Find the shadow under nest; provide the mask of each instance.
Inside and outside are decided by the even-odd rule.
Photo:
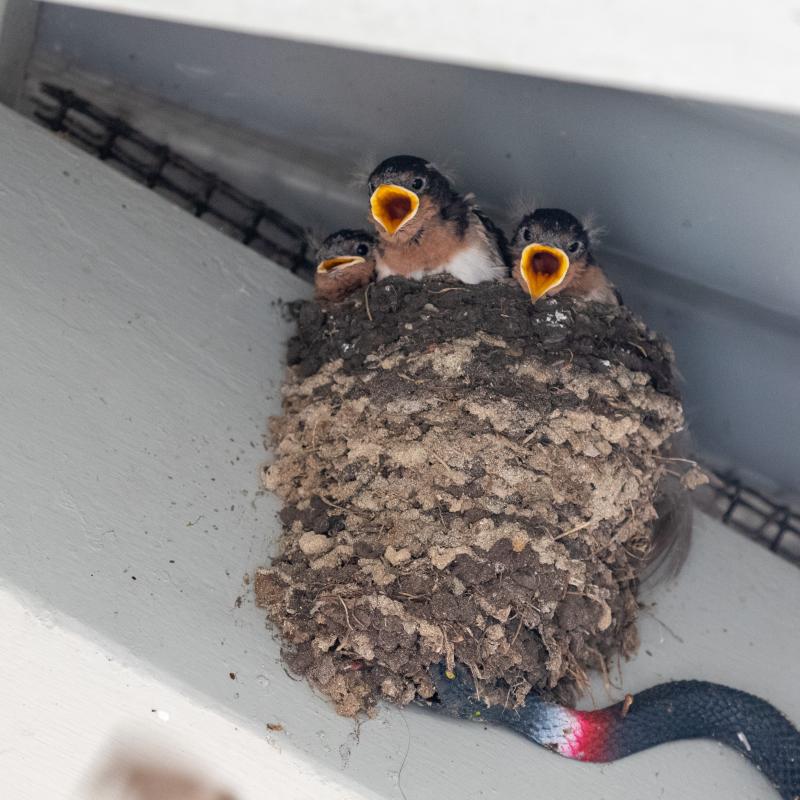
[[[604,669],[612,653],[630,654],[637,648],[637,586],[652,549],[657,490],[667,471],[669,438],[684,426],[670,346],[627,309],[558,298],[532,304],[515,284],[462,285],[445,276],[419,282],[390,277],[330,308],[302,302],[292,307],[299,329],[289,346],[282,415],[270,422],[274,460],[264,471],[264,484],[281,498],[283,533],[276,558],[256,574],[256,598],[283,639],[285,661],[349,717],[368,712],[383,698],[402,705],[435,692],[427,669],[434,663],[461,663],[470,668],[478,694],[489,703],[520,704],[531,690],[567,702],[586,685],[586,669]]]

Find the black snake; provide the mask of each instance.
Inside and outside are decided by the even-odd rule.
[[[438,665],[431,671],[437,691],[433,702],[418,701],[430,708],[455,717],[504,725],[565,757],[588,762],[610,762],[669,741],[698,738],[713,739],[738,751],[767,777],[785,800],[798,800],[800,796],[800,733],[784,715],[766,701],[748,693],[705,681],[686,680],[660,684],[605,709],[580,711],[546,701],[531,693],[521,708],[511,709],[496,705],[489,707],[477,697],[467,669],[457,665],[453,673]]]

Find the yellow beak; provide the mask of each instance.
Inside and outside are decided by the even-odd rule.
[[[520,262],[520,270],[534,303],[549,291],[562,283],[566,276],[569,266],[569,259],[566,253],[561,249],[541,244],[530,244],[522,252]]]
[[[364,263],[365,259],[359,256],[345,256],[341,257],[335,257],[323,260],[317,265],[317,273],[326,273],[336,268],[347,267],[353,266],[360,263]]]
[[[419,207],[419,197],[413,192],[403,187],[392,184],[380,184],[371,196],[370,205],[373,217],[390,235],[394,234],[414,217]]]

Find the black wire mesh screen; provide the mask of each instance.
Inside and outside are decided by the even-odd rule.
[[[110,163],[187,210],[307,280],[312,276],[307,235],[303,228],[263,202],[247,195],[209,171],[205,170],[70,90],[42,82],[39,95],[33,98],[35,118],[52,130],[64,136],[85,150]],[[800,513],[747,485],[730,473],[711,473],[712,501],[703,509],[719,517],[722,521],[800,566]]]
[[[800,512],[747,485],[732,473],[711,473],[710,486],[714,494],[713,508],[708,510],[715,511],[725,524],[743,533],[752,539],[767,546],[773,551],[800,566]]]
[[[116,167],[220,230],[302,277],[310,280],[311,272],[307,234],[302,227],[265,203],[242,192],[213,173],[204,169],[129,125],[125,120],[110,114],[70,90],[42,82],[39,94],[33,96],[35,119],[85,150]]]

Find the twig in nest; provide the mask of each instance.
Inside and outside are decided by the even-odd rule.
[[[454,669],[455,662],[454,659],[454,649],[452,644],[447,637],[446,631],[443,625],[439,625],[442,636],[442,647],[445,653],[445,658],[446,668],[450,670]]]
[[[350,622],[349,613],[343,599],[339,595],[337,597],[342,606],[344,610],[346,622],[348,628],[351,633],[355,632]]]
[[[586,671],[580,666],[573,656],[571,656],[566,667],[566,672],[574,678],[576,685],[579,690],[588,692],[593,705],[597,706]]]
[[[358,618],[354,607],[353,618],[357,623],[358,623],[362,630],[364,630],[368,629],[369,625],[368,623],[364,623]]]
[[[424,384],[424,381],[414,379],[404,373],[400,371],[395,372],[400,378],[412,383],[416,385],[420,385]]]
[[[615,532],[605,544],[591,553],[590,558],[595,558],[601,553],[615,545],[619,545],[618,538],[620,534],[620,531]],[[631,518],[635,520],[635,516],[632,504],[630,510]],[[623,549],[624,549],[624,545],[620,545]]]
[[[587,648],[587,650],[595,656],[602,674],[604,686],[607,694],[610,694],[609,687],[619,690],[621,687],[614,684],[611,678],[606,660],[597,648]]]
[[[323,503],[336,510],[340,511],[344,513],[352,513],[358,516],[366,517],[367,515],[357,510],[353,509],[349,509],[335,504],[329,501],[321,495],[319,495],[320,499]]]
[[[692,465],[694,468],[699,466],[697,461],[691,459],[675,457],[668,457],[653,455],[653,459],[664,461],[669,461],[680,462]]]
[[[365,308],[369,321],[372,322],[374,321],[371,312],[369,304],[369,294],[370,284],[367,284],[365,288],[364,297],[365,304]]]
[[[464,288],[458,287],[451,287],[447,288],[433,292],[430,292],[430,294],[435,295],[455,291],[468,291]]]
[[[525,679],[520,676],[514,683],[509,685],[509,687],[503,706],[506,711],[509,707],[509,701],[512,693],[520,686],[525,683]]]
[[[523,621],[521,617],[516,631],[509,645],[509,649],[513,648],[514,645],[521,631],[523,625]]]
[[[649,358],[647,351],[643,347],[633,342],[629,341],[626,343],[637,349],[641,353],[644,358]]]
[[[477,700],[482,700],[479,680],[482,680],[483,677],[475,664],[471,663],[467,663],[467,667],[468,667],[472,676],[475,695]]]
[[[430,455],[444,467],[450,477],[450,478],[454,480],[454,474],[451,469],[449,465],[436,453],[434,451],[430,451],[429,455]]]
[[[561,359],[552,363],[550,366],[554,368],[563,366],[568,368],[573,363],[574,359],[574,352],[568,349],[567,351],[569,354],[569,360]]]
[[[554,541],[557,541],[567,536],[582,530],[588,527],[592,524],[592,520],[589,520],[562,533],[554,537]]]

